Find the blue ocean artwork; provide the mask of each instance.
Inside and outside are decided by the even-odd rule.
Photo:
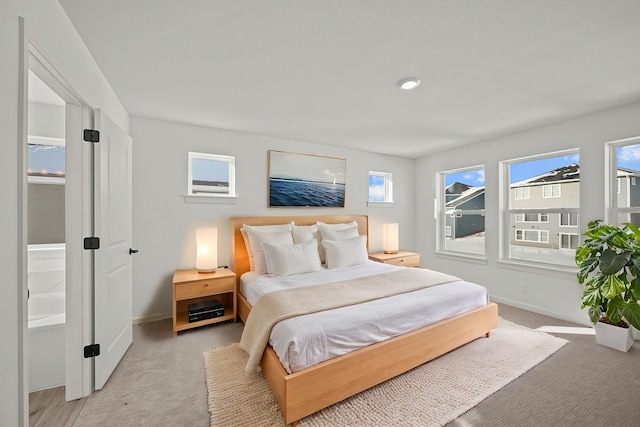
[[[345,185],[340,183],[328,183],[309,181],[286,179],[270,178],[270,206],[274,206],[329,207],[344,207],[345,191]]]

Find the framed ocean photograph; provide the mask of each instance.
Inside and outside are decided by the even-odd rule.
[[[345,196],[346,160],[338,158],[315,155],[269,150],[268,154],[269,170],[269,207],[345,207]]]

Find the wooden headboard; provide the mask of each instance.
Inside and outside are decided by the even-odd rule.
[[[267,225],[286,224],[294,221],[296,225],[312,225],[319,221],[329,224],[336,223],[346,223],[354,221],[358,222],[358,234],[368,236],[368,215],[323,215],[317,216],[313,216],[271,216],[249,217],[232,217],[233,237],[232,247],[233,255],[233,269],[239,279],[243,273],[250,270],[249,259],[242,234],[240,230],[244,224],[253,225]]]

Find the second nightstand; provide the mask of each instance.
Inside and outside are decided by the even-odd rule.
[[[394,254],[389,254],[382,252],[373,253],[369,254],[369,259],[377,262],[409,267],[420,267],[420,255],[417,253],[405,251],[400,251]]]

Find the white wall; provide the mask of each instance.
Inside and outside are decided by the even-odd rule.
[[[589,323],[586,314],[580,310],[581,289],[573,273],[550,273],[540,269],[527,271],[505,268],[504,264],[497,263],[499,250],[498,243],[498,168],[499,161],[573,148],[579,148],[581,169],[581,227],[584,231],[589,220],[604,219],[604,155],[606,142],[640,135],[640,104],[631,105],[496,139],[481,144],[463,147],[418,159],[416,163],[416,200],[417,248],[421,252],[423,266],[442,270],[487,286],[493,299],[530,310],[581,323]],[[486,206],[486,264],[471,263],[461,259],[453,259],[436,254],[435,221],[433,217],[433,201],[436,196],[435,177],[437,172],[479,164],[485,164]]]
[[[0,246],[0,269],[3,273],[3,282],[0,286],[0,339],[3,344],[0,351],[0,426],[17,426],[28,421],[26,413],[28,409],[21,405],[22,393],[24,386],[19,373],[22,357],[22,344],[19,339],[22,321],[19,307],[26,302],[19,300],[19,291],[23,286],[18,269],[18,253],[21,249],[18,240],[19,219],[24,214],[18,204],[18,173],[19,145],[18,122],[19,48],[19,17],[24,17],[29,33],[29,39],[34,42],[89,105],[102,108],[124,129],[128,129],[128,115],[111,88],[68,19],[57,0],[0,0],[0,96],[0,173],[2,177],[2,188],[0,192],[0,234],[2,242]]]
[[[415,250],[413,228],[414,216],[413,181],[414,160],[248,134],[148,119],[131,117],[134,162],[133,173],[133,245],[140,251],[134,259],[134,319],[171,316],[172,278],[175,269],[195,268],[195,229],[204,226],[218,227],[219,245],[219,265],[231,265],[231,216],[342,214],[369,214],[370,250],[382,250],[382,223],[397,221],[400,225],[400,241],[402,249]],[[267,208],[267,151],[270,149],[345,158],[347,166],[345,208]],[[187,155],[188,151],[230,155],[236,157],[236,189],[238,197],[236,204],[211,204],[185,203],[187,180]],[[369,170],[392,172],[394,181],[394,206],[390,208],[367,207]]]

